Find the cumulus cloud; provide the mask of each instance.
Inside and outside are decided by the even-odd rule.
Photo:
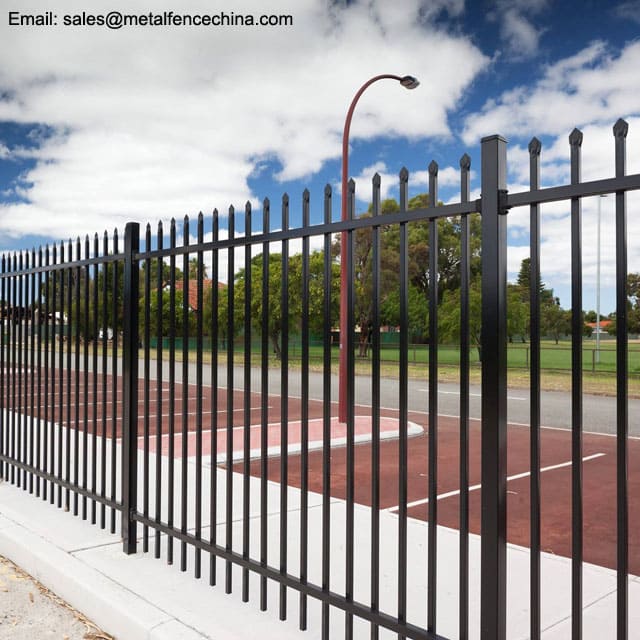
[[[489,14],[489,20],[500,22],[500,35],[509,58],[513,60],[519,60],[533,57],[537,54],[539,47],[539,40],[545,29],[536,26],[533,19],[549,5],[548,0],[497,0],[495,7]]]
[[[353,177],[356,184],[356,197],[360,202],[369,204],[372,198],[372,179],[375,173],[380,174],[380,194],[381,200],[389,198],[398,198],[399,182],[399,173],[390,172],[385,162],[379,161],[370,166],[363,168],[359,175]],[[429,173],[427,169],[412,169],[408,168],[409,172],[409,197],[427,192],[429,183]],[[452,166],[439,167],[437,177],[438,188],[446,188],[451,187],[455,189],[460,187],[460,169]],[[470,176],[472,180],[476,177],[476,172],[472,170]],[[339,193],[340,184],[336,184],[336,192]]]
[[[615,14],[620,18],[627,20],[631,20],[640,24],[640,0],[626,0],[626,1],[619,3],[614,9]]]
[[[36,165],[22,176],[26,202],[0,205],[0,230],[14,236],[32,233],[64,238],[77,229],[112,228],[130,220],[165,219],[212,208],[257,201],[247,182],[265,159],[275,162],[274,180],[294,180],[314,175],[329,160],[339,157],[344,110],[362,80],[379,73],[382,59],[386,69],[424,78],[420,93],[373,85],[359,104],[359,116],[352,126],[351,139],[369,139],[378,135],[410,137],[450,136],[446,115],[488,60],[466,37],[448,35],[429,23],[437,13],[462,11],[460,0],[405,0],[401,11],[382,0],[328,6],[323,0],[279,0],[276,13],[293,15],[293,27],[249,28],[142,28],[113,31],[97,28],[11,29],[5,21],[0,28],[3,43],[0,70],[0,120],[47,127],[36,148],[29,151]],[[180,6],[181,13],[228,11],[228,5],[192,0]],[[266,6],[256,0],[245,0],[233,12],[262,14]],[[148,3],[136,0],[127,4],[127,13],[149,13]],[[86,3],[75,0],[65,3],[64,13],[83,12]],[[91,13],[109,12],[111,5],[103,0],[92,4]],[[44,1],[32,1],[29,11],[50,9]]]
[[[626,45],[618,55],[610,54],[604,42],[595,42],[573,56],[559,61],[547,67],[541,79],[530,87],[519,86],[506,92],[496,101],[487,102],[480,113],[471,115],[466,122],[462,139],[469,144],[484,135],[489,135],[498,131],[505,135],[524,136],[529,132],[536,135],[561,135],[575,127],[592,123],[611,124],[619,117],[625,117],[640,114],[638,96],[640,89],[640,78],[635,71],[640,63],[640,42],[635,41]]]
[[[629,122],[627,145],[627,174],[640,173],[640,82],[634,70],[640,63],[640,42],[630,42],[618,52],[611,52],[604,42],[596,41],[575,54],[546,67],[538,80],[529,86],[516,87],[504,93],[496,100],[487,102],[479,113],[470,116],[466,121],[463,137],[468,145],[484,135],[499,133],[512,140],[508,148],[509,190],[515,192],[529,190],[529,155],[526,145],[534,134],[544,141],[540,156],[542,186],[566,184],[570,181],[570,147],[568,138],[574,126],[580,128],[584,135],[581,150],[582,181],[613,177],[615,144],[612,127],[621,116]],[[543,280],[564,292],[563,305],[569,306],[568,292],[571,280],[570,253],[567,249],[570,241],[570,207],[567,201],[542,206],[541,255]],[[593,293],[596,277],[597,197],[582,200],[583,283],[586,291]],[[603,292],[615,285],[615,244],[613,198],[602,201],[601,270]],[[510,210],[508,217],[510,236],[517,245],[528,243],[529,208]],[[628,233],[628,266],[630,271],[640,271],[640,240],[635,233]],[[528,256],[528,246],[509,247],[509,273],[513,279],[517,274],[521,258]],[[639,200],[638,194],[630,193],[627,199],[630,212]],[[585,298],[585,308],[593,302]]]

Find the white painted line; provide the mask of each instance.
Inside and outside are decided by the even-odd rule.
[[[540,471],[541,473],[561,468],[567,467],[572,465],[572,461],[565,462],[541,468]],[[437,500],[439,500],[458,495],[462,492],[460,489],[437,495]],[[522,473],[507,477],[507,481],[517,480],[531,475],[531,471],[527,471]],[[407,508],[429,503],[429,498],[425,498],[414,501],[407,504]],[[583,462],[599,458],[606,455],[605,453],[596,453],[582,458]],[[384,511],[391,513],[399,511],[399,506],[386,508]],[[482,484],[478,484],[469,487],[469,492],[481,489]]]
[[[613,433],[608,433],[583,430],[581,434],[600,436],[617,438],[617,434]],[[562,427],[541,425],[539,429],[546,429],[551,430],[571,432],[571,427]],[[524,423],[514,422],[509,420],[507,424],[511,426],[530,428],[529,423]],[[438,413],[439,417],[458,419],[460,419],[460,415]],[[411,413],[428,416],[428,412],[424,411],[409,409]],[[398,412],[398,408],[385,407],[381,407],[381,410]],[[481,418],[469,416],[469,421],[481,422]],[[640,436],[635,436],[629,435],[628,440],[640,440]],[[333,402],[332,404],[337,404],[337,402]]]
[[[174,414],[173,414],[177,420],[182,416],[182,412],[178,408]],[[149,420],[157,418],[159,416],[156,414],[150,414],[147,416]],[[234,412],[243,412],[245,408],[238,408],[231,410]],[[209,415],[213,413],[210,411],[202,411],[200,415]],[[196,412],[189,412],[185,415],[192,416],[196,416],[199,414]],[[253,411],[260,410],[262,407],[251,407],[250,410]],[[161,414],[161,417],[166,418],[170,417],[172,415],[167,413],[165,414]],[[222,409],[217,412],[219,414],[228,412],[224,409]],[[139,420],[144,418],[146,416],[140,415],[138,417]],[[266,407],[269,409],[274,408],[271,406]]]
[[[438,390],[438,394],[451,395],[460,395],[460,391],[452,391]],[[524,398],[515,396],[507,396],[507,399],[512,400],[522,401],[526,401],[528,398]],[[469,395],[471,397],[481,397],[481,393],[474,393],[470,392]],[[428,388],[418,388],[418,391],[423,392],[429,392]]]

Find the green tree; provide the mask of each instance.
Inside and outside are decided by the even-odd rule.
[[[48,285],[43,279],[41,290],[43,313],[47,297],[49,301],[49,312],[53,313],[54,297],[57,314],[61,312],[61,292],[64,299],[62,309],[69,322],[73,333],[78,332],[83,339],[94,339],[98,337],[101,329],[111,328],[115,337],[122,331],[123,321],[124,270],[122,263],[105,263],[100,265],[96,278],[94,274],[94,268],[90,267],[89,278],[84,268],[66,270],[57,274],[54,293],[53,278],[50,274]],[[88,293],[89,304],[88,315],[85,308],[86,293]],[[68,300],[69,290],[71,290],[71,309],[69,309]],[[76,284],[78,284],[80,303],[78,306]],[[98,336],[94,333],[94,320],[98,330]],[[94,299],[97,292],[97,308]],[[63,284],[60,277],[63,273]]]
[[[460,343],[461,318],[460,313],[460,292],[453,290],[445,290],[439,310],[439,333],[442,341],[456,344]],[[477,348],[479,360],[482,360],[481,343],[481,319],[482,315],[481,298],[481,287],[480,278],[475,278],[469,288],[469,332],[470,344]]]
[[[541,322],[541,332],[546,335],[554,339],[557,346],[560,338],[570,333],[571,327],[570,321],[571,317],[570,311],[563,310],[558,299],[556,298],[552,304],[547,304],[541,307],[541,312],[540,316]]]
[[[526,295],[529,295],[531,280],[531,261],[529,257],[522,259],[519,272],[517,278],[517,284]],[[538,290],[541,296],[541,301],[547,299],[552,292],[547,289],[541,278],[540,274],[538,274],[537,283]]]
[[[278,358],[281,354],[281,342],[283,325],[282,316],[282,255],[278,253],[269,253],[268,288],[267,331],[273,350]],[[311,332],[319,333],[323,331],[324,279],[324,255],[322,251],[311,252],[309,259],[309,327]],[[289,311],[288,316],[288,328],[291,336],[300,332],[302,311],[302,254],[295,254],[289,257],[287,291]],[[262,331],[263,309],[262,291],[263,255],[259,254],[251,259],[251,290],[250,317],[252,330],[258,334]],[[234,277],[234,302],[233,338],[244,330],[244,310],[246,273],[243,267]],[[338,322],[339,308],[339,266],[332,261],[331,304],[331,314],[330,321],[332,326]],[[228,339],[228,288],[219,290],[218,312],[219,336]],[[210,290],[205,296],[205,319],[210,329],[212,324],[212,295]]]
[[[162,292],[161,326],[158,321],[158,290],[151,290],[149,304],[150,311],[149,318],[149,334],[154,337],[169,336],[171,332],[171,295],[169,289],[165,288]],[[184,337],[184,311],[183,307],[184,295],[182,290],[176,290],[173,317],[176,337]],[[144,309],[147,302],[143,295],[139,300],[139,332],[141,339],[145,331],[145,320]],[[196,322],[197,318],[195,310],[188,309],[187,336],[196,336]]]
[[[158,271],[159,263],[161,264],[162,272],[162,281],[163,285],[167,285],[170,280],[170,264],[159,258],[152,258],[148,261],[144,259],[141,264],[140,283],[140,288],[143,289],[146,276],[147,269],[149,269],[151,288],[157,287],[158,279]],[[183,275],[182,271],[176,265],[175,272],[175,280],[178,281],[182,280]]]
[[[627,276],[627,317],[628,333],[633,334],[640,334],[640,273],[629,273]],[[612,335],[617,335],[617,321],[615,313],[610,316],[612,322],[608,329],[608,333]]]
[[[509,342],[513,342],[514,337],[519,336],[522,342],[526,342],[526,336],[529,330],[529,305],[523,301],[521,285],[507,284],[507,334]]]

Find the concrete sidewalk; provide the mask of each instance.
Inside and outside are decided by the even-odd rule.
[[[278,621],[278,585],[270,582],[268,613],[259,612],[259,577],[251,575],[249,605],[241,601],[241,571],[234,567],[234,591],[230,596],[224,593],[224,561],[217,560],[217,587],[208,586],[208,555],[202,554],[203,577],[200,581],[193,578],[193,550],[189,548],[187,573],[179,571],[180,543],[174,541],[176,565],[166,566],[166,541],[163,536],[162,559],[154,560],[152,551],[127,557],[118,538],[5,482],[0,483],[0,555],[7,557],[119,640],[254,640],[259,629],[259,637],[288,640],[320,637],[320,605],[309,599],[309,630],[305,633],[298,630],[298,593],[289,589],[287,622]],[[544,640],[564,640],[570,636],[570,560],[546,554],[542,558],[543,584],[542,605]],[[616,584],[614,572],[587,564],[584,568],[584,639],[609,637],[615,621]],[[446,638],[457,638],[458,532],[439,526],[438,545],[438,632]],[[508,545],[508,640],[528,638],[528,550]],[[423,625],[426,607],[426,544],[428,524],[411,519],[408,524],[408,543],[410,555],[408,621]],[[381,609],[394,614],[397,585],[397,516],[381,512]],[[356,505],[355,599],[367,603],[369,595],[370,509]],[[337,500],[331,502],[332,525],[331,589],[339,593],[344,590],[344,502]],[[309,513],[309,580],[319,585],[320,576],[321,522],[320,496],[311,495]],[[479,638],[479,591],[480,539],[470,536],[470,638]],[[289,570],[296,574],[298,565],[299,502],[296,489],[289,489]],[[272,509],[269,518],[269,565],[278,567],[278,512]],[[334,609],[331,614],[331,638],[343,638],[344,615]],[[259,558],[259,528],[256,513],[252,513],[251,556]],[[640,631],[640,609],[631,606],[629,625],[632,637]],[[630,578],[629,602],[640,602],[640,579]],[[355,620],[355,638],[369,637],[369,624]],[[241,521],[234,517],[234,550],[242,544]],[[279,486],[270,484],[270,505],[277,504]],[[252,502],[260,484],[252,483]],[[219,540],[224,540],[224,523],[220,524]],[[219,480],[223,491],[224,471],[219,470]],[[381,638],[396,636],[382,631]]]

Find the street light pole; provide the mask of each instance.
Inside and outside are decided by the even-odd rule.
[[[340,321],[339,334],[340,345],[339,364],[339,421],[344,424],[347,419],[347,396],[346,392],[347,368],[347,329],[348,323],[347,294],[348,280],[346,255],[348,250],[347,235],[344,231],[341,235]],[[348,178],[348,158],[350,125],[357,102],[366,89],[375,82],[385,79],[397,80],[402,86],[408,89],[414,89],[420,84],[414,76],[400,76],[392,74],[382,74],[373,77],[363,84],[354,97],[349,108],[345,121],[342,143],[341,207],[341,220],[345,222],[348,218],[348,196],[347,192]]]

